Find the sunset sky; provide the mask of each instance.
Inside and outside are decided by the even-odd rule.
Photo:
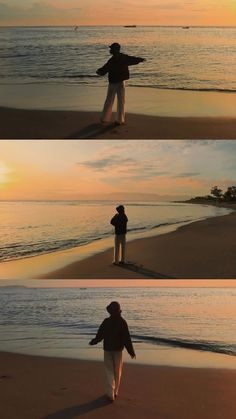
[[[126,24],[153,25],[208,25],[213,26],[215,25],[232,26],[236,24],[236,4],[235,0],[187,0],[185,1],[175,0],[131,0],[29,0],[2,0],[0,3],[0,25],[76,25],[122,25]]]
[[[0,199],[56,199],[60,200],[81,199],[112,199],[128,197],[124,194],[135,194],[134,199],[142,199],[142,194],[160,195],[166,199],[187,198],[198,195],[205,195],[209,193],[211,187],[217,185],[224,190],[229,186],[236,185],[236,144],[235,140],[229,141],[159,140],[88,140],[78,141],[68,140],[64,141],[44,140],[25,141],[19,140],[1,140],[0,145]]]

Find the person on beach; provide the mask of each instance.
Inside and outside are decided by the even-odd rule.
[[[114,253],[114,257],[113,264],[115,265],[124,264],[125,262],[125,255],[126,241],[127,225],[128,219],[125,213],[125,209],[123,205],[119,205],[116,209],[117,213],[112,218],[110,222],[115,228],[115,234]]]
[[[136,57],[127,55],[120,52],[121,47],[119,43],[114,43],[109,46],[110,50],[110,53],[112,56],[105,65],[97,70],[96,72],[99,76],[103,76],[108,73],[108,78],[109,82],[106,100],[105,101],[100,121],[104,123],[111,121],[113,103],[117,94],[117,119],[116,124],[120,125],[125,123],[125,80],[129,80],[129,66],[138,64],[145,61],[145,59],[140,57]]]
[[[109,400],[112,402],[117,398],[119,390],[122,372],[123,360],[123,352],[124,346],[132,359],[136,357],[132,343],[127,323],[121,316],[121,308],[119,303],[113,300],[106,308],[111,317],[105,318],[98,330],[96,337],[89,342],[90,345],[94,345],[103,340],[104,360],[106,379],[106,394]]]

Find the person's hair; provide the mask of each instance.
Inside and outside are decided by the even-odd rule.
[[[112,315],[120,314],[121,312],[120,304],[116,301],[112,301],[106,308],[109,314]]]
[[[110,45],[110,49],[114,51],[120,51],[121,46],[119,45],[121,44],[114,42],[116,43],[114,43]]]

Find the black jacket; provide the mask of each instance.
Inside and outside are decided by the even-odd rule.
[[[121,214],[117,214],[112,218],[110,222],[115,228],[115,234],[119,235],[124,234],[126,234],[127,230],[127,225],[128,219],[125,213]]]
[[[128,352],[131,356],[135,356],[135,354],[131,340],[127,323],[120,315],[115,315],[105,319],[100,326],[96,336],[90,343],[94,345],[103,340],[103,347],[105,351],[121,351],[125,347]]]
[[[112,56],[105,65],[97,70],[97,74],[101,75],[102,76],[108,73],[108,77],[109,83],[118,83],[129,79],[129,71],[128,66],[137,64],[144,61],[144,59],[139,57],[130,56],[122,53],[119,53],[119,54]]]

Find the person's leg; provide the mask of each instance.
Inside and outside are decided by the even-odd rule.
[[[121,235],[120,239],[121,245],[121,258],[120,260],[123,264],[125,261],[125,257],[126,241],[126,234],[122,234],[124,235]]]
[[[115,241],[114,246],[114,259],[113,263],[117,263],[118,265],[119,261],[119,246],[120,248],[119,236],[115,234],[114,241]]]
[[[106,380],[106,393],[108,397],[112,400],[114,400],[115,396],[115,379],[114,368],[113,353],[110,351],[104,351],[104,361]]]
[[[105,101],[101,117],[101,121],[104,122],[108,122],[111,120],[112,114],[112,109],[115,98],[116,93],[117,89],[117,85],[115,84],[109,83],[107,92],[107,96]]]
[[[122,351],[115,351],[113,356],[114,362],[114,370],[115,382],[115,386],[114,393],[115,397],[117,397],[119,390],[121,378],[122,373],[123,361],[123,355]]]
[[[125,81],[124,81],[120,83],[117,89],[117,121],[119,124],[123,124],[125,121]]]

